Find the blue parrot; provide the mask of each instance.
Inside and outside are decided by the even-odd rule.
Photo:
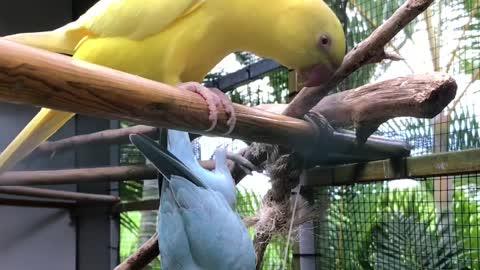
[[[164,176],[161,191],[158,226],[159,243],[162,265],[162,269],[171,270],[209,270],[213,269],[226,270],[250,270],[255,269],[256,258],[253,245],[246,228],[239,215],[235,212],[236,200],[236,191],[233,179],[227,165],[226,153],[225,149],[217,149],[215,156],[215,170],[211,172],[201,167],[194,155],[188,133],[174,130],[168,130],[168,151],[146,136],[134,134],[130,135],[130,140],[142,153],[160,172]]]

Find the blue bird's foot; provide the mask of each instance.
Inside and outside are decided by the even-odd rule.
[[[235,163],[248,175],[252,175],[252,171],[259,171],[259,168],[252,163],[247,159],[240,153],[234,154],[236,153],[227,152],[226,154],[227,158],[231,160]]]

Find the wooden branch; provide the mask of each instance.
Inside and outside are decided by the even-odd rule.
[[[366,39],[359,44],[351,51],[347,54],[341,66],[336,72],[329,82],[319,87],[305,88],[298,94],[282,114],[293,117],[300,118],[312,108],[337,85],[355,71],[365,65],[374,62],[378,62],[387,55],[384,50],[385,45],[398,33],[415,18],[429,7],[434,0],[408,0],[386,21],[379,27]]]
[[[132,127],[117,129],[106,130],[89,134],[76,136],[56,141],[48,141],[41,144],[32,154],[32,156],[43,154],[53,155],[66,150],[74,148],[83,147],[86,145],[92,146],[97,145],[103,145],[124,144],[129,143],[129,135],[134,133],[137,134],[142,134],[154,139],[158,139],[158,128],[144,125],[138,125]]]
[[[0,187],[0,193],[13,195],[28,196],[33,197],[53,199],[68,200],[72,200],[82,204],[101,203],[109,203],[111,204],[120,202],[120,198],[115,196],[93,194],[74,192],[54,190],[26,187],[11,186],[9,187]]]
[[[157,177],[157,170],[153,167],[138,165],[136,166],[126,166],[110,167],[92,168],[78,169],[56,170],[34,171],[18,171],[6,172],[0,175],[0,186],[13,185],[46,185],[69,184],[89,183],[110,182],[114,182],[132,180],[137,180],[152,179]]]
[[[328,96],[321,100],[311,111],[322,115],[327,118],[333,127],[346,127],[353,126],[356,130],[357,140],[362,143],[366,141],[369,136],[378,129],[381,124],[396,117],[403,117],[432,118],[441,112],[454,98],[456,94],[457,85],[453,77],[447,74],[437,72],[429,74],[422,74],[407,76],[367,85],[351,90]]]
[[[32,105],[109,119],[117,119],[152,126],[169,128],[210,135],[223,135],[228,129],[226,112],[220,111],[218,127],[211,132],[206,132],[210,125],[206,102],[198,95],[157,82],[77,60],[65,56],[44,51],[4,40],[0,40],[0,101]],[[308,145],[313,139],[314,133],[312,127],[305,121],[234,104],[237,117],[236,127],[229,137],[251,141],[255,141],[294,146]]]
[[[21,207],[38,208],[62,208],[69,209],[73,208],[77,206],[77,203],[69,202],[60,202],[50,201],[36,200],[20,199],[16,199],[0,198],[0,205],[9,206]]]
[[[62,170],[21,171],[13,171],[0,174],[0,186],[21,185],[19,186],[30,185],[47,185],[70,184],[90,183],[109,182],[116,182],[132,180],[144,180],[157,178],[157,169],[152,166],[140,165],[133,165],[131,166],[103,167],[95,168],[70,169]],[[215,164],[213,160],[208,161],[200,161],[200,164],[205,168],[209,170],[214,170]],[[233,169],[233,163],[229,160],[229,167]]]
[[[402,117],[433,118],[445,108],[456,96],[457,85],[453,77],[445,73],[435,72],[427,74],[419,74],[401,77],[381,82],[370,84],[354,89],[330,95],[321,100],[310,112],[318,113],[324,116],[334,128],[356,128],[357,141],[364,142],[383,123],[393,118]],[[264,104],[257,107],[272,112],[284,111],[288,104]]]
[[[145,243],[133,254],[115,268],[113,270],[136,270],[143,269],[152,261],[159,255],[158,238],[157,233],[156,233]]]

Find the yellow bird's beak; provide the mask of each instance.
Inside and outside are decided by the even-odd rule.
[[[299,70],[299,75],[300,79],[303,83],[303,86],[308,87],[313,87],[321,85],[327,82],[333,75],[338,67],[337,65],[333,65],[329,63],[318,64],[304,69]]]

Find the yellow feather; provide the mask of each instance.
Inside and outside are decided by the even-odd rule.
[[[11,167],[31,153],[34,149],[57,131],[71,118],[75,115],[71,113],[56,111],[44,108],[36,115],[22,131],[8,146],[2,153],[0,156],[0,168],[6,169]]]

